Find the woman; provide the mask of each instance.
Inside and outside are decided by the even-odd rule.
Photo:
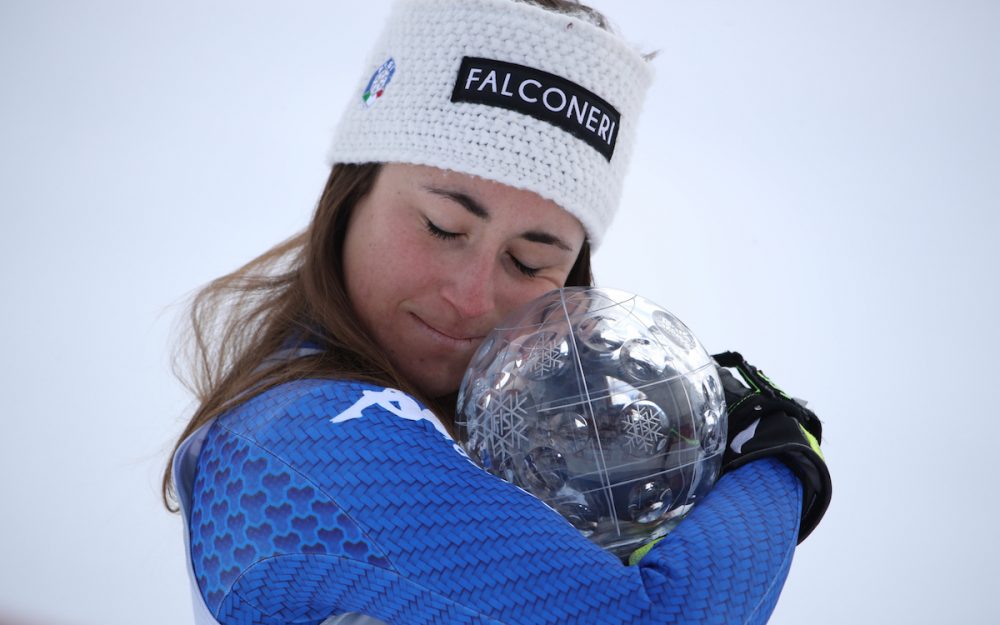
[[[414,0],[396,5],[368,70],[337,131],[331,154],[335,166],[308,230],[204,289],[191,309],[202,402],[174,451],[173,474],[189,535],[189,559],[199,623],[563,623],[764,622],[772,610],[795,548],[802,487],[786,466],[770,458],[732,471],[676,531],[644,551],[637,567],[627,567],[588,541],[552,510],[519,489],[495,479],[468,461],[449,437],[455,393],[474,347],[502,316],[553,287],[591,284],[590,255],[614,214],[649,74],[644,58],[609,32],[594,12],[566,1]],[[170,470],[163,484],[169,505]]]

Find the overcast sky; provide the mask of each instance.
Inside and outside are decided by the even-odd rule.
[[[595,2],[641,49],[659,52],[621,211],[594,261],[599,284],[639,292],[678,314],[710,350],[739,349],[791,393],[806,398],[825,422],[824,446],[834,480],[834,499],[823,525],[799,548],[773,624],[1000,622],[995,452],[1000,305],[1000,2],[967,0],[615,2]],[[306,224],[328,171],[325,153],[336,119],[367,69],[363,61],[388,9],[387,2],[93,2],[0,0],[0,279],[4,300],[0,385],[4,398],[0,451],[0,618],[14,613],[57,625],[163,625],[191,622],[179,522],[158,504],[158,473],[192,406],[169,369],[170,329],[193,289],[245,262]]]

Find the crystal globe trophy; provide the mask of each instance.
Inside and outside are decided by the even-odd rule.
[[[459,441],[471,458],[489,472],[528,491],[551,506],[591,540],[621,558],[646,542],[667,534],[712,487],[719,471],[726,435],[726,411],[721,383],[713,360],[687,327],[668,311],[639,296],[607,288],[573,287],[549,292],[514,313],[486,337],[470,363],[458,395],[456,425]]]

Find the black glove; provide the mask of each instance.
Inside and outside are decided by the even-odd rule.
[[[727,352],[713,356],[718,365],[728,410],[728,436],[720,475],[758,458],[774,456],[783,461],[800,479],[803,490],[803,505],[798,542],[802,542],[818,524],[830,503],[832,491],[831,479],[820,447],[822,427],[819,418],[801,402],[791,397],[777,387],[758,369],[747,363],[739,353]],[[738,380],[727,368],[736,369],[743,381]]]

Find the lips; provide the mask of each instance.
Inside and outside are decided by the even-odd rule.
[[[472,345],[480,341],[485,337],[485,333],[481,333],[477,331],[470,331],[459,328],[444,327],[429,323],[425,319],[414,313],[410,313],[417,323],[425,328],[428,332],[438,336],[445,340],[454,342],[458,344]]]

